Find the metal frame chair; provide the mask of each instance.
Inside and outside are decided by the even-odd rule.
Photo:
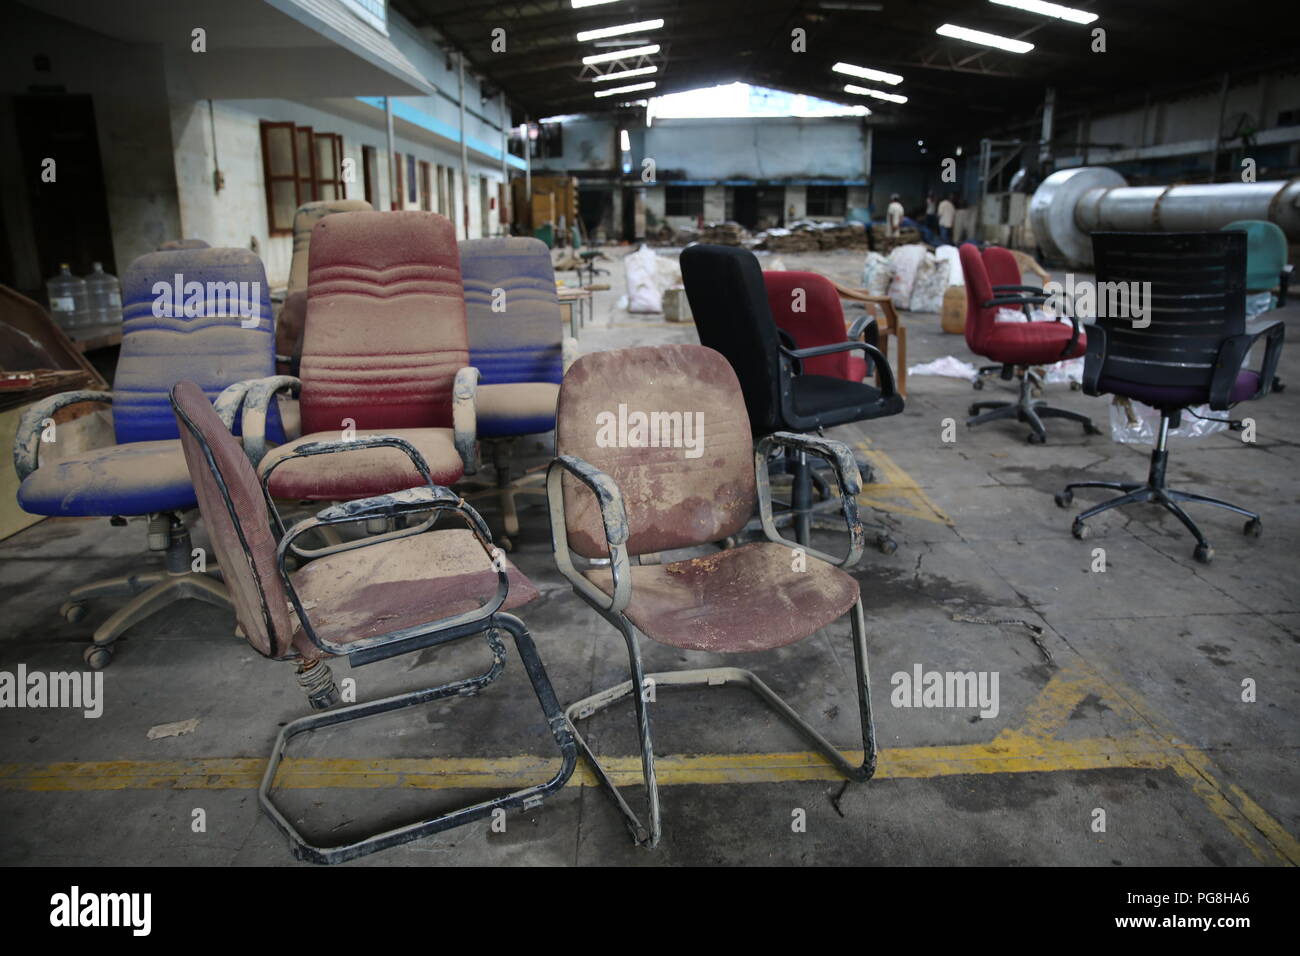
[[[635,626],[625,612],[632,597],[631,562],[643,563],[641,555],[629,555],[630,526],[622,494],[613,477],[574,455],[560,454],[551,464],[546,478],[556,565],[581,598],[619,631],[627,648],[631,679],[570,704],[565,713],[578,747],[622,815],[635,843],[652,849],[662,836],[661,814],[654,760],[652,717],[645,693],[647,687],[698,688],[733,685],[746,687],[796,731],[850,781],[865,782],[875,773],[877,752],[871,704],[864,613],[860,593],[849,608],[863,749],[862,763],[854,764],[751,671],[735,667],[714,667],[645,674]],[[777,432],[761,438],[754,448],[753,465],[762,525],[767,541],[807,553],[808,561],[819,560],[840,567],[853,567],[861,557],[865,535],[857,513],[856,497],[862,485],[851,450],[841,442],[804,434]],[[849,552],[839,559],[781,537],[774,521],[768,471],[769,451],[777,446],[820,457],[831,463],[838,481],[844,520],[850,535]],[[629,805],[575,724],[628,697],[633,697],[646,795],[647,819],[643,821]],[[587,580],[575,564],[570,544],[562,477],[567,473],[577,479],[597,500],[611,575],[612,595]]]
[[[199,408],[192,395],[177,397],[190,383],[181,382],[172,390],[172,403],[179,423],[202,456],[199,461],[187,444],[186,453],[191,469],[207,468],[234,531],[256,591],[260,620],[241,621],[253,647],[270,659],[299,661],[299,680],[313,709],[326,710],[339,700],[326,656],[337,655],[358,666],[484,633],[494,661],[483,674],[374,701],[359,703],[291,721],[279,732],[258,791],[259,805],[289,842],[296,858],[317,863],[339,863],[487,817],[498,809],[533,808],[565,785],[576,764],[575,743],[527,628],[520,619],[501,610],[509,593],[508,577],[482,518],[455,493],[433,483],[428,466],[412,444],[387,435],[349,441],[309,443],[296,450],[295,457],[313,457],[381,446],[395,448],[407,454],[426,482],[423,487],[332,505],[286,530],[267,488],[267,474],[260,483],[261,496],[277,534],[276,572],[301,627],[289,635],[279,633],[254,551],[242,523],[254,516],[238,514],[229,486],[206,435],[183,405]],[[303,733],[455,696],[471,696],[496,679],[504,669],[505,651],[498,631],[510,633],[561,754],[561,766],[548,781],[415,822],[387,829],[339,846],[316,846],[294,826],[271,798],[274,782],[289,741]],[[492,560],[498,583],[495,595],[478,609],[342,644],[327,639],[318,632],[298,592],[288,564],[290,553],[314,558],[364,548],[431,531],[444,512],[460,519]],[[306,552],[294,546],[294,541],[311,530],[379,519],[394,522],[395,530]],[[268,651],[257,645],[252,635],[266,633]],[[215,527],[220,518],[212,516],[214,543],[224,532]],[[244,481],[255,479],[249,465]]]

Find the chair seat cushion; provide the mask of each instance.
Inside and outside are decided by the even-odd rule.
[[[409,457],[399,449],[382,447],[347,451],[321,456],[294,459],[277,468],[271,478],[269,488],[274,497],[295,500],[340,501],[385,494],[426,484]],[[450,485],[463,475],[463,463],[455,447],[452,430],[445,427],[356,432],[357,436],[388,435],[404,439],[413,445],[426,461],[435,484]],[[339,432],[322,432],[307,435],[272,450],[262,461],[258,472],[262,474],[301,445],[311,442],[338,442],[342,437]]]
[[[821,425],[831,425],[885,416],[901,411],[903,404],[902,398],[896,394],[887,398],[875,387],[862,382],[827,376],[805,374],[796,376],[791,381],[794,410],[799,415],[817,417]]]
[[[293,573],[292,580],[310,623],[320,638],[343,645],[475,610],[495,595],[498,577],[477,539],[467,528],[427,532],[320,558]],[[519,607],[538,597],[538,590],[508,559],[505,566],[510,585],[503,611]]]
[[[1156,408],[1184,408],[1209,402],[1209,391],[1206,387],[1153,385],[1104,376],[1099,381],[1099,391],[1127,397]],[[1256,394],[1260,385],[1260,374],[1251,370],[1241,370],[1229,395],[1229,403],[1244,401]]]
[[[980,350],[981,354],[995,362],[1017,365],[1049,364],[1083,355],[1086,349],[1086,333],[1081,331],[1074,349],[1064,357],[1061,352],[1068,344],[1073,333],[1072,325],[1056,321],[1038,321],[1034,322],[995,322],[983,341]]]
[[[515,383],[479,385],[476,394],[476,413],[477,429],[479,437],[500,437],[544,433],[555,429],[559,385],[551,382],[522,382]]]
[[[852,606],[860,594],[856,580],[840,569],[810,556],[805,571],[792,570],[793,550],[772,542],[758,542],[664,565],[631,566],[631,598],[625,612],[628,619],[648,637],[660,643],[680,648],[716,652],[746,652],[766,650],[793,644],[835,621]],[[610,571],[600,568],[583,572],[590,581],[607,594],[613,594]]]
[[[28,513],[52,516],[133,516],[195,507],[196,499],[180,441],[176,439],[127,443],[91,450],[66,458],[50,460],[29,475],[19,488],[18,503]]]

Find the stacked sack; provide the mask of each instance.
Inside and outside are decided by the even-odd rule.
[[[863,273],[863,287],[872,295],[889,296],[896,309],[914,312],[940,312],[948,282],[950,261],[945,257],[937,257],[920,242],[897,247],[886,257],[874,252],[868,254]]]

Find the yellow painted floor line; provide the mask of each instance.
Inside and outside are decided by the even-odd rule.
[[[887,749],[880,752],[876,779],[914,779],[956,775],[1126,768],[1160,769],[1171,765],[1168,753],[1146,749],[1137,741],[1088,739],[1068,742],[1037,742],[1027,747],[987,744]],[[511,788],[546,779],[558,766],[558,760],[527,756],[483,758],[456,757],[388,759],[286,758],[277,779],[278,789],[372,789],[399,787],[420,789]],[[198,790],[256,789],[266,764],[262,758],[199,758],[173,761],[120,761],[0,765],[0,791],[54,792],[171,789]],[[764,754],[662,755],[655,760],[660,785],[761,783],[842,779],[837,771],[814,751]],[[618,785],[635,784],[642,779],[639,756],[603,758],[602,762]],[[597,780],[581,762],[570,784],[595,785]],[[850,761],[861,761],[862,751],[844,751]]]
[[[949,526],[954,524],[951,518],[928,497],[913,478],[886,454],[871,447],[869,440],[864,439],[854,443],[855,447],[864,454],[875,470],[875,482],[865,486],[857,500],[860,504],[893,513]]]
[[[1228,781],[1206,752],[1182,742],[1168,722],[1130,687],[1081,660],[1060,670],[1025,711],[1022,726],[1005,730],[988,743],[884,749],[880,751],[876,779],[925,779],[952,776],[1127,769],[1171,770],[1186,782],[1214,815],[1261,862],[1300,865],[1300,842],[1241,789]],[[515,789],[546,780],[556,771],[558,759],[527,756],[478,758],[459,757],[388,759],[294,758],[284,760],[276,783],[280,789],[456,789]],[[0,765],[0,792],[72,792],[142,790],[250,790],[258,787],[266,762],[261,758],[199,758],[163,761],[114,761]],[[661,785],[707,785],[840,780],[838,772],[814,751],[761,754],[662,755],[655,759]],[[1094,694],[1128,725],[1122,735],[1065,740],[1056,739],[1078,704]],[[641,782],[640,760],[636,755],[604,758],[605,768],[618,786]],[[598,786],[596,778],[582,761],[569,785]],[[845,758],[858,763],[862,752],[845,751]]]

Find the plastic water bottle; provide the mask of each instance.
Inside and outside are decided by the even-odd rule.
[[[88,318],[86,322],[87,326],[99,326],[120,324],[122,320],[121,285],[117,277],[105,272],[101,262],[94,262],[93,272],[84,279],[88,298]]]
[[[59,274],[47,281],[47,292],[54,321],[65,331],[71,332],[84,326],[87,315],[87,291],[85,281],[71,274],[68,263],[61,263]]]

